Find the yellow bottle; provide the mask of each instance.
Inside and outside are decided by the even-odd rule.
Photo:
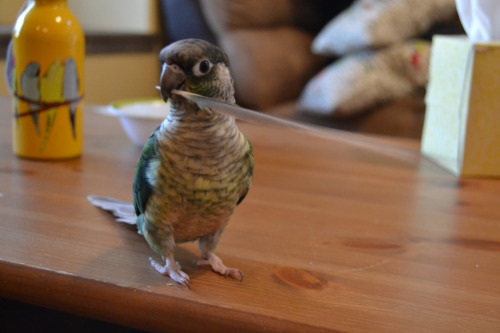
[[[14,153],[21,157],[39,159],[61,159],[77,157],[81,155],[83,143],[83,108],[82,99],[84,92],[84,69],[85,39],[80,25],[67,7],[66,0],[29,0],[14,25],[10,58],[12,64],[10,74],[10,86],[14,96],[13,143]]]

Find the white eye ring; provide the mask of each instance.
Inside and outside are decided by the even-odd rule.
[[[213,65],[210,61],[206,59],[202,59],[194,65],[192,70],[194,75],[199,77],[205,75],[209,73],[213,66]]]

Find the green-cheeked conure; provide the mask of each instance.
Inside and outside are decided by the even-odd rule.
[[[209,265],[215,272],[241,280],[244,276],[239,269],[226,267],[214,252],[220,237],[237,205],[242,202],[251,184],[254,162],[251,144],[238,129],[234,118],[212,108],[203,108],[180,95],[171,93],[175,90],[186,91],[230,103],[235,104],[234,89],[227,56],[220,48],[205,41],[193,39],[188,39],[173,43],[163,49],[159,56],[162,67],[160,82],[161,97],[166,101],[170,99],[170,110],[168,116],[153,133],[145,145],[135,170],[133,186],[133,199],[138,229],[153,250],[160,254],[163,260],[161,264],[151,259],[151,263],[156,270],[181,284],[188,285],[190,281],[174,258],[175,243],[198,240],[202,259],[197,262],[201,265]]]

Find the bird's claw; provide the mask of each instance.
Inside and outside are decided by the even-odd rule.
[[[215,255],[216,254],[211,253],[207,259],[201,259],[197,261],[197,266],[211,266],[212,270],[227,278],[228,276],[237,280],[243,281],[243,272],[237,268],[233,268],[225,266],[220,258]]]
[[[176,272],[171,272],[169,275],[170,278],[176,282],[189,288],[190,289],[191,289],[190,284],[191,283],[190,279],[188,275],[182,271],[178,271]]]
[[[223,275],[227,278],[229,276],[241,282],[243,281],[243,278],[244,276],[242,271],[238,269],[234,268],[227,268],[227,270],[225,274]]]
[[[191,289],[190,286],[191,281],[188,275],[180,269],[180,266],[176,262],[172,260],[166,259],[165,265],[163,266],[151,258],[149,258],[151,264],[157,271],[163,275],[167,275],[174,281]]]

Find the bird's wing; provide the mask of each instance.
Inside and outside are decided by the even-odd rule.
[[[149,138],[144,147],[135,170],[135,175],[133,185],[133,202],[135,211],[138,216],[145,212],[146,206],[153,189],[154,184],[156,180],[156,169],[159,164],[159,156],[156,147],[156,130]]]
[[[253,173],[254,164],[253,149],[251,144],[249,140],[245,138],[248,149],[246,158],[250,160],[250,164],[249,168],[247,172],[250,176],[250,181],[249,179],[248,185],[242,192],[237,202],[237,206],[238,205],[243,201],[247,194],[249,190]]]
[[[249,185],[241,195],[237,202],[237,205],[239,205],[245,198],[248,193],[249,189]]]

